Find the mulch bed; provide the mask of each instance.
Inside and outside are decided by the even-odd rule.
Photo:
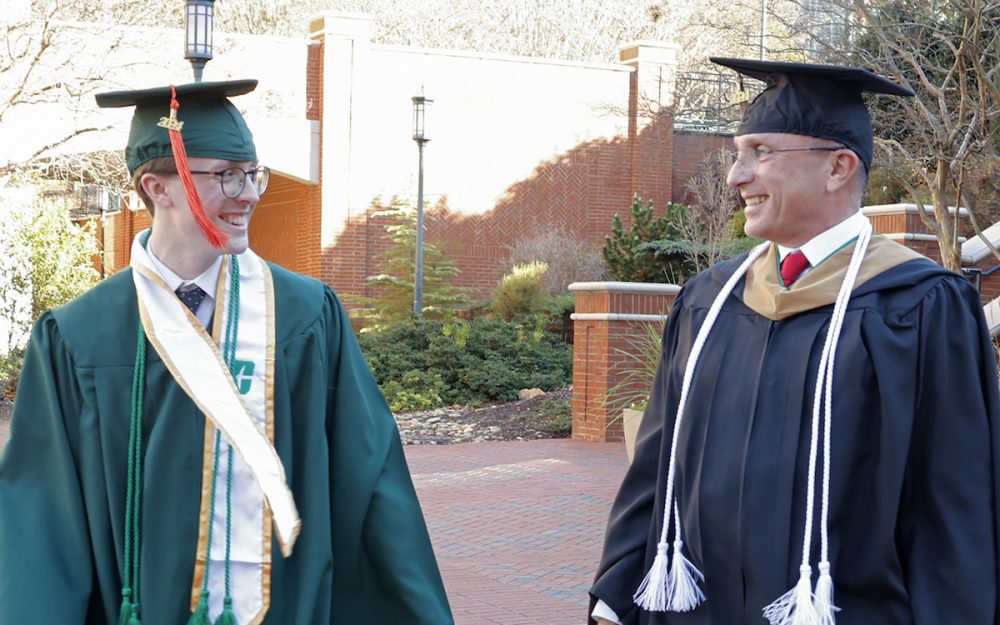
[[[499,428],[500,434],[497,438],[501,440],[528,440],[540,438],[567,438],[570,432],[552,432],[547,428],[544,415],[539,415],[539,408],[542,403],[571,399],[572,388],[549,391],[543,396],[482,407],[465,409],[452,416],[452,420],[465,424],[474,424],[480,431],[492,427]]]

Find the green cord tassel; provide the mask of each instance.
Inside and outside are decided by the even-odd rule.
[[[228,597],[224,599],[224,608],[218,619],[216,620],[215,625],[238,625],[238,622],[232,610],[232,599]]]
[[[132,592],[130,588],[122,588],[122,600],[117,625],[129,625],[130,617],[136,609],[135,605],[132,601]]]
[[[132,612],[128,620],[127,625],[141,625],[141,623],[138,612],[138,606],[133,605]]]
[[[204,590],[201,593],[199,601],[195,611],[190,618],[187,625],[212,625],[208,613],[208,592]]]

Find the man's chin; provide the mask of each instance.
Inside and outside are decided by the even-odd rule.
[[[227,254],[238,255],[246,251],[249,247],[246,239],[235,240],[231,239],[224,247],[223,253]]]

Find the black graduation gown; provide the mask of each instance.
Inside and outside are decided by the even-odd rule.
[[[994,355],[976,291],[961,278],[926,259],[904,261],[857,286],[848,308],[836,360],[833,401],[830,548],[838,625],[985,625],[998,623],[997,590],[998,449],[997,390]],[[802,555],[809,438],[817,368],[833,306],[823,305],[774,321],[744,304],[746,276],[725,303],[698,364],[678,444],[677,484],[686,554],[704,575],[705,603],[689,613],[649,613],[634,605],[632,596],[652,562],[661,528],[670,442],[684,369],[695,337],[716,295],[745,257],[723,262],[689,282],[676,300],[663,333],[664,354],[639,433],[635,457],[614,503],[591,604],[602,598],[627,624],[709,625],[766,624],[761,610],[796,584]],[[815,580],[819,546],[818,507],[811,560]]]

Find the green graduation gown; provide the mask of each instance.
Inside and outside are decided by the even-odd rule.
[[[276,318],[274,441],[301,516],[302,529],[292,556],[284,559],[276,542],[272,546],[269,610],[263,622],[284,625],[330,624],[445,625],[453,621],[393,418],[357,345],[346,313],[332,291],[319,282],[273,266]],[[0,623],[61,625],[114,623],[120,603],[130,393],[138,315],[131,270],[124,270],[62,308],[43,314],[33,329],[15,404],[10,441],[0,463]],[[183,625],[189,619],[199,525],[205,420],[150,347],[147,353],[143,430],[144,470],[140,588],[143,625]]]

